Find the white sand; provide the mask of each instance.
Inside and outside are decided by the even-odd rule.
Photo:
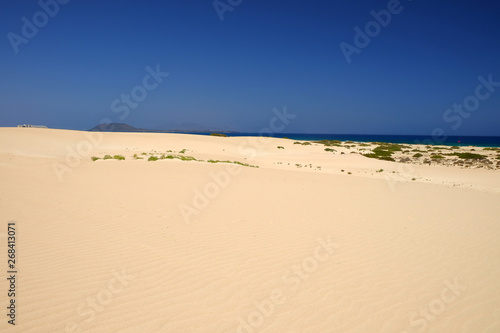
[[[369,159],[337,147],[338,154],[327,153],[322,145],[302,146],[285,139],[229,138],[171,134],[92,133],[93,139],[103,136],[93,144],[86,132],[43,129],[0,128],[0,204],[1,244],[7,241],[7,221],[16,221],[18,267],[16,327],[9,326],[4,313],[0,328],[15,332],[351,332],[500,332],[500,171],[463,169],[453,167],[408,165]],[[258,166],[254,168],[229,164],[174,160],[133,160],[132,155],[153,151],[176,154],[181,150],[198,159],[231,160]],[[125,155],[126,161],[106,160],[91,161],[90,156]],[[1,279],[2,308],[7,307],[7,279]],[[68,158],[67,150],[91,148],[77,159]],[[2,244],[4,275],[7,269],[6,246]],[[248,154],[248,149],[257,145],[256,156]],[[209,199],[198,193],[208,191]]]

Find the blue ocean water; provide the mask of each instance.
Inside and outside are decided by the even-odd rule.
[[[285,137],[295,140],[305,140],[309,141],[330,140],[352,141],[361,142],[381,142],[405,144],[447,145],[462,146],[495,147],[500,147],[500,137],[482,136],[448,136],[443,139],[430,136],[420,135],[371,135],[349,134],[316,134],[294,133],[274,133],[271,137],[281,138]],[[262,136],[258,133],[224,133],[229,136]],[[192,132],[191,134],[209,135],[209,133]]]

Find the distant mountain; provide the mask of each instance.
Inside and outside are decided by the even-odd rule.
[[[185,126],[178,126],[181,128],[171,130],[153,129],[144,129],[136,128],[130,125],[123,123],[110,123],[108,124],[101,124],[89,130],[90,131],[113,132],[141,132],[164,133],[172,133],[176,132],[179,133],[192,132],[209,133],[213,132],[234,133],[233,131],[225,131],[221,130],[209,129],[199,129],[202,128],[193,123],[191,128],[189,125],[183,124]]]

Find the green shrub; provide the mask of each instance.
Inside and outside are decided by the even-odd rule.
[[[93,156],[92,155],[91,160],[94,161],[101,159],[100,158]]]
[[[212,163],[224,163],[235,164],[248,167],[259,168],[258,166],[252,165],[249,164],[236,161],[222,160],[207,160],[207,162]]]
[[[179,152],[180,154],[184,154],[186,151],[186,149],[184,149]]]
[[[439,155],[431,155],[431,157],[429,158],[434,159],[443,159],[446,157]]]
[[[295,144],[300,144],[302,143],[297,141],[295,142],[293,143]]]
[[[282,146],[277,146],[278,149],[284,149],[284,147]]]
[[[121,155],[115,155],[114,154],[113,159],[120,160],[125,160],[125,157]]]
[[[225,134],[221,133],[211,133],[210,136],[225,137],[229,137]]]
[[[374,158],[382,160],[391,161],[395,161],[391,156],[397,151],[402,151],[402,148],[409,147],[403,145],[386,143],[382,143],[377,147],[372,150],[372,153],[367,154],[363,154],[363,156],[370,158]]]
[[[174,157],[183,161],[196,161],[196,158],[195,158],[191,156],[187,156],[181,155],[183,156],[174,156]]]
[[[329,146],[333,146],[342,147],[341,144],[342,142],[338,140],[321,140],[319,141],[315,141],[315,143],[324,144],[322,145]]]
[[[403,148],[407,149],[412,147],[396,144],[384,144],[386,145],[381,145],[380,148],[389,151],[394,152],[398,151],[402,151]]]
[[[482,159],[487,157],[485,156],[480,154],[470,153],[456,153],[453,155],[457,156],[462,159]]]
[[[335,152],[337,151],[331,148],[325,148],[324,150],[328,152]]]
[[[148,161],[157,161],[158,159],[158,157],[154,156],[150,156],[148,159]]]
[[[114,158],[110,155],[105,155],[103,158],[105,160]]]
[[[309,142],[303,142],[302,145],[311,145],[311,143]]]
[[[239,161],[235,161],[232,163],[239,165],[247,167],[259,168],[259,166],[251,165],[247,163],[237,162]]]
[[[422,157],[423,155],[421,153],[417,153],[413,155],[413,157],[418,158]]]

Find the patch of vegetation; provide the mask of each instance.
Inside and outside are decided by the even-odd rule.
[[[452,154],[462,159],[483,159],[487,157],[485,156],[480,154],[470,153],[456,153]]]
[[[391,161],[395,161],[391,156],[397,151],[401,151],[404,146],[397,144],[382,144],[372,150],[372,153],[367,154],[363,154],[363,156],[370,158],[375,158],[381,160]]]
[[[229,137],[225,134],[221,133],[211,133],[210,136],[225,137]]]
[[[341,155],[345,154],[345,152],[341,152]]]
[[[186,152],[186,149],[183,149],[178,153],[183,154]]]
[[[345,144],[352,144],[355,142],[353,141],[346,141]]]
[[[150,156],[148,159],[148,161],[157,161],[158,159],[158,157],[156,156]]]
[[[125,157],[121,155],[115,155],[114,154],[113,159],[120,160],[125,160]]]
[[[251,165],[249,164],[236,161],[232,161],[226,160],[225,161],[221,160],[209,160],[206,162],[213,163],[222,163],[235,164],[247,167],[259,168],[259,166]]]
[[[483,149],[483,150],[492,151],[500,151],[500,148],[488,147],[484,148]]]
[[[336,150],[331,148],[325,148],[324,150],[328,152],[336,152]]]
[[[452,146],[451,149],[459,149],[459,147],[457,146]]]
[[[444,159],[445,157],[440,155],[434,154],[436,155],[431,155],[431,157],[429,158],[434,159]]]
[[[404,163],[408,163],[412,161],[411,158],[407,157],[403,157],[405,158],[401,158],[400,157],[399,162]]]
[[[94,156],[92,156],[91,159],[93,161],[99,160],[101,158]]]
[[[421,153],[417,153],[412,156],[415,158],[419,158],[423,156]]]
[[[360,143],[359,146],[362,147],[366,147],[370,146],[370,144],[362,143]]]
[[[300,144],[302,143],[297,141],[295,142],[293,143],[295,144]]]
[[[394,158],[393,158],[389,156],[382,156],[377,159],[381,160],[390,161],[394,162],[395,161]]]
[[[105,160],[114,158],[110,155],[105,155],[103,158]]]
[[[277,146],[278,149],[284,149],[284,147],[282,146]]]
[[[381,169],[376,171],[378,173],[384,172],[383,171],[385,170]]]
[[[181,160],[184,161],[196,161],[196,158],[195,158],[191,156],[186,156],[184,155],[180,156],[178,155],[173,157]]]
[[[388,144],[381,145],[378,148],[393,152],[400,151],[402,151],[403,148],[410,148],[412,147],[396,144],[390,144],[390,143]]]
[[[311,143],[309,142],[303,142],[302,145],[311,145]]]
[[[144,152],[140,155],[148,155],[146,154],[148,153]]]
[[[412,181],[415,181],[416,179],[417,178],[412,178]]]
[[[324,144],[322,145],[329,146],[333,146],[342,147],[341,144],[342,142],[338,140],[321,140],[319,141],[315,141],[315,143]]]
[[[351,173],[353,172],[348,172],[349,175],[353,174]]]

